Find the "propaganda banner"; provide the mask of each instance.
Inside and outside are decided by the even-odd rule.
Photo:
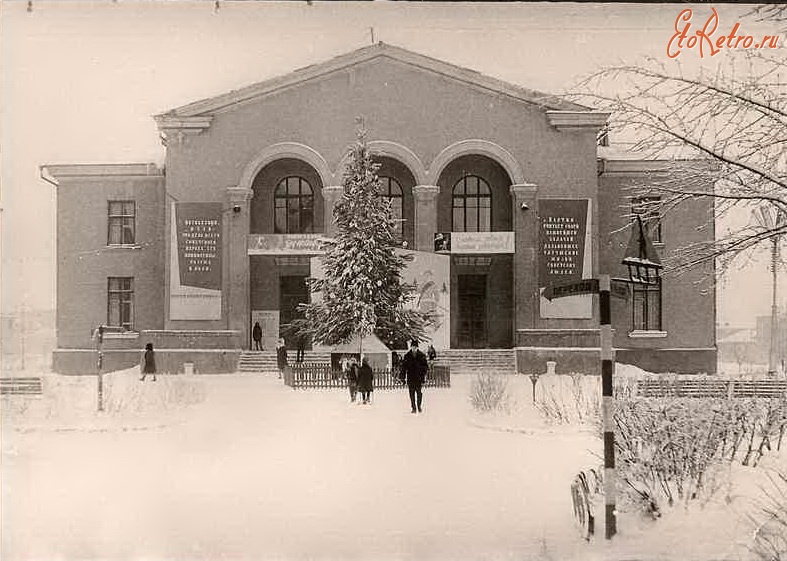
[[[180,285],[217,290],[221,290],[221,267],[222,263],[221,246],[222,209],[220,203],[176,203],[176,212],[178,261],[180,274]]]
[[[592,294],[577,294],[558,299],[550,300],[544,297],[544,291],[549,287],[560,286],[590,278],[592,274],[591,207],[589,199],[539,199],[539,265],[540,309],[542,318],[571,319],[587,319],[592,317]]]
[[[170,320],[221,320],[222,244],[222,209],[220,203],[185,202],[172,204],[170,278]]]

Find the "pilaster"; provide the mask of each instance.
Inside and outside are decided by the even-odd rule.
[[[237,187],[230,187],[226,190],[224,215],[226,224],[225,253],[227,260],[226,268],[227,274],[224,289],[226,302],[225,309],[227,320],[227,329],[236,330],[240,333],[241,346],[247,348],[249,338],[249,263],[247,251],[247,238],[250,227],[250,201],[254,192],[250,189]]]
[[[417,185],[413,188],[414,202],[415,202],[414,209],[415,233],[414,237],[415,245],[415,249],[419,251],[434,251],[434,234],[437,230],[437,198],[440,190],[440,186],[428,185]]]
[[[538,209],[538,187],[534,184],[515,184],[510,186],[510,190],[513,207],[512,212],[515,235],[514,278],[514,345],[519,345],[516,329],[531,329],[537,326],[539,307],[538,280],[538,258],[539,236]]]

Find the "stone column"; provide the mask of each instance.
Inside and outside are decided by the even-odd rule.
[[[413,187],[414,203],[414,234],[415,250],[422,251],[434,251],[434,235],[437,231],[437,198],[440,190],[439,186],[425,185],[417,185]]]
[[[516,329],[537,328],[539,312],[538,275],[539,257],[538,253],[539,241],[539,232],[537,186],[533,184],[516,184],[510,186],[513,207],[512,212],[515,237],[514,276],[514,345],[519,346]]]
[[[224,214],[227,223],[225,247],[227,280],[224,284],[224,298],[226,299],[227,329],[239,331],[240,337],[240,344],[242,348],[248,348],[249,330],[249,260],[247,250],[247,239],[250,228],[250,201],[254,192],[250,189],[235,187],[228,187],[226,194],[226,206]]]
[[[335,207],[339,202],[344,191],[344,187],[340,185],[338,186],[324,186],[322,190],[324,205],[324,232],[328,237],[335,235],[337,227],[333,217],[333,212]]]

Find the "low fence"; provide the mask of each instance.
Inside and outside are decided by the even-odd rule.
[[[285,371],[284,380],[285,384],[295,389],[320,389],[347,388],[347,380],[341,371],[332,369],[329,363],[302,363],[293,365]],[[398,378],[398,373],[387,369],[374,369],[373,390],[388,390],[402,388],[405,384]],[[450,367],[442,365],[433,365],[429,369],[423,386],[427,388],[450,388]]]
[[[707,398],[787,398],[787,380],[717,380],[707,379],[705,380],[639,380],[636,384],[636,395],[640,397],[684,397]]]
[[[38,377],[14,377],[10,378],[0,378],[0,395],[13,395],[36,396],[41,396],[43,392],[42,382],[42,378]]]

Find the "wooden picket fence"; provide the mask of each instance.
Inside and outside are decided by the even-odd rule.
[[[0,395],[12,395],[35,396],[41,396],[43,393],[42,378],[38,377],[12,377],[10,378],[0,378]]]
[[[332,369],[330,363],[300,363],[288,368],[284,375],[284,383],[294,389],[322,389],[347,388],[347,380],[341,371]],[[388,390],[401,388],[405,385],[398,377],[398,373],[387,369],[374,369],[373,390]],[[450,367],[442,365],[432,365],[428,371],[424,385],[427,388],[450,388]]]
[[[641,380],[637,381],[636,395],[640,397],[682,397],[705,398],[787,398],[787,380],[730,380],[697,379],[693,380]]]

